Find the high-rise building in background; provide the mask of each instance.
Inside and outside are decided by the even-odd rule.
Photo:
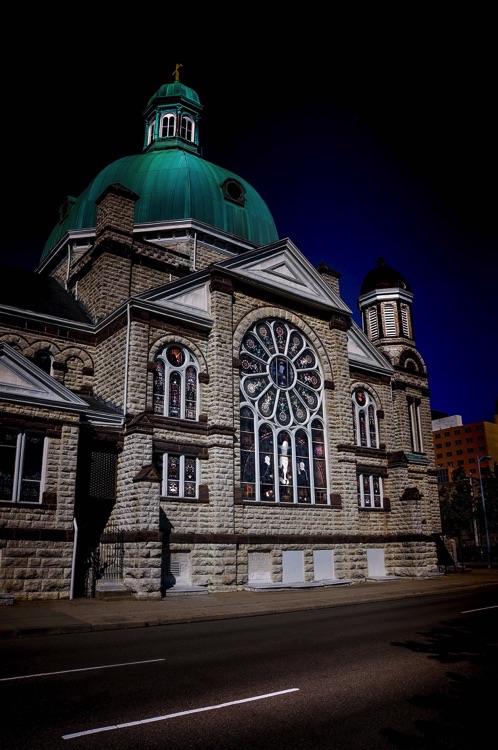
[[[491,456],[491,462],[481,460],[481,469],[498,461],[498,413],[494,423],[484,421],[462,424],[462,419],[460,415],[438,417],[432,421],[435,458],[437,474],[439,484],[451,482],[453,473],[457,469],[463,470],[466,476],[479,479],[478,457]]]

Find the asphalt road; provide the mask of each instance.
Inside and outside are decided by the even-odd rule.
[[[412,749],[469,748],[489,741],[489,731],[495,732],[494,714],[488,707],[496,687],[498,660],[498,590],[487,587],[426,596],[293,613],[115,631],[16,639],[0,642],[0,698],[3,709],[1,750],[39,750],[111,748],[148,750],[152,748],[219,750],[303,750]]]

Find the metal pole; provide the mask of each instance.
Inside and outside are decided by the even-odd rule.
[[[482,505],[483,509],[485,529],[486,538],[487,550],[488,569],[491,568],[491,548],[489,532],[488,527],[486,507],[483,486],[481,470],[481,460],[491,460],[492,456],[479,456],[478,459],[478,467],[480,484]]]

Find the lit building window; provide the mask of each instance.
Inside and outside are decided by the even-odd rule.
[[[153,119],[149,121],[147,128],[147,145],[149,145],[152,141],[154,137],[154,127],[155,123]]]
[[[161,129],[160,134],[162,138],[167,137],[174,137],[176,130],[176,116],[172,113],[168,113],[163,115],[161,119]]]
[[[189,117],[184,115],[181,119],[180,130],[180,136],[186,140],[193,142],[194,138],[194,121]]]

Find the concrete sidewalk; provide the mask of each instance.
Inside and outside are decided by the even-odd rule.
[[[448,572],[444,575],[420,579],[396,578],[337,585],[287,588],[219,593],[169,592],[163,599],[154,601],[81,599],[46,601],[14,601],[14,604],[0,606],[0,638],[4,639],[34,636],[75,633],[154,626],[309,610],[368,602],[436,594],[464,588],[489,586],[496,587],[498,605],[498,566],[490,569],[483,567],[465,568],[463,572]]]

